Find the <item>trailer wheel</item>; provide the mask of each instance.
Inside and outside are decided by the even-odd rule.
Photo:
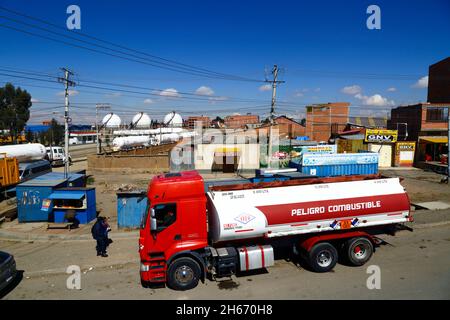
[[[201,274],[201,270],[199,264],[194,260],[188,257],[182,257],[177,259],[171,263],[168,269],[167,278],[167,283],[170,288],[176,290],[181,290],[179,291],[188,290],[194,288],[198,285],[198,282]]]
[[[338,260],[338,253],[335,247],[329,243],[325,242],[315,244],[312,248],[308,253],[308,262],[313,271],[322,273],[327,272],[333,269],[336,264]]]
[[[354,266],[361,266],[365,264],[371,257],[373,253],[373,245],[369,239],[362,237],[357,238],[352,238],[347,241],[344,246],[344,251],[346,254],[347,259],[350,264]]]

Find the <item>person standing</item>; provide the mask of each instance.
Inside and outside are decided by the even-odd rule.
[[[108,257],[106,250],[106,249],[108,245],[108,225],[104,217],[98,217],[96,222],[93,226],[91,230],[93,238],[97,241],[97,245],[96,248],[97,252],[97,256]]]

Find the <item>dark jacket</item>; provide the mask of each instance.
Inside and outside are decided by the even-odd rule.
[[[106,239],[107,237],[107,225],[103,219],[97,219],[96,223],[93,226],[91,230],[92,235],[94,239],[98,240],[99,239]]]

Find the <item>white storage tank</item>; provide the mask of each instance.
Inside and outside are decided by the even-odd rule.
[[[148,114],[143,112],[139,112],[133,117],[132,122],[132,126],[135,128],[149,128],[151,125],[151,119]]]
[[[165,116],[163,122],[166,126],[171,127],[182,127],[183,121],[183,120],[180,114],[179,114],[174,111],[172,111]]]
[[[112,142],[113,150],[116,151],[127,148],[143,146],[148,146],[150,145],[152,140],[151,140],[149,136],[129,136],[127,137],[118,137],[114,138]]]
[[[104,127],[111,128],[119,128],[121,124],[122,121],[120,117],[117,115],[113,113],[108,113],[102,120],[102,124]]]
[[[40,160],[44,159],[46,155],[46,149],[44,145],[36,143],[29,143],[31,144],[26,144],[8,145],[0,146],[0,158],[3,158],[6,153],[6,157],[13,158],[11,157],[16,157],[19,162]]]
[[[157,144],[161,144],[175,142],[179,141],[181,138],[181,136],[179,134],[175,133],[166,133],[168,134],[155,135],[155,137]]]

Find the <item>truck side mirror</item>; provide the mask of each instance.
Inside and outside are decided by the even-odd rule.
[[[151,213],[150,214],[151,218],[155,218],[156,216],[156,214],[154,208],[151,208]]]
[[[154,208],[151,208],[150,221],[150,230],[152,231],[156,231],[157,229],[157,221],[155,217],[156,216]]]
[[[150,218],[150,230],[152,231],[156,231],[157,229],[157,223],[156,218]]]

